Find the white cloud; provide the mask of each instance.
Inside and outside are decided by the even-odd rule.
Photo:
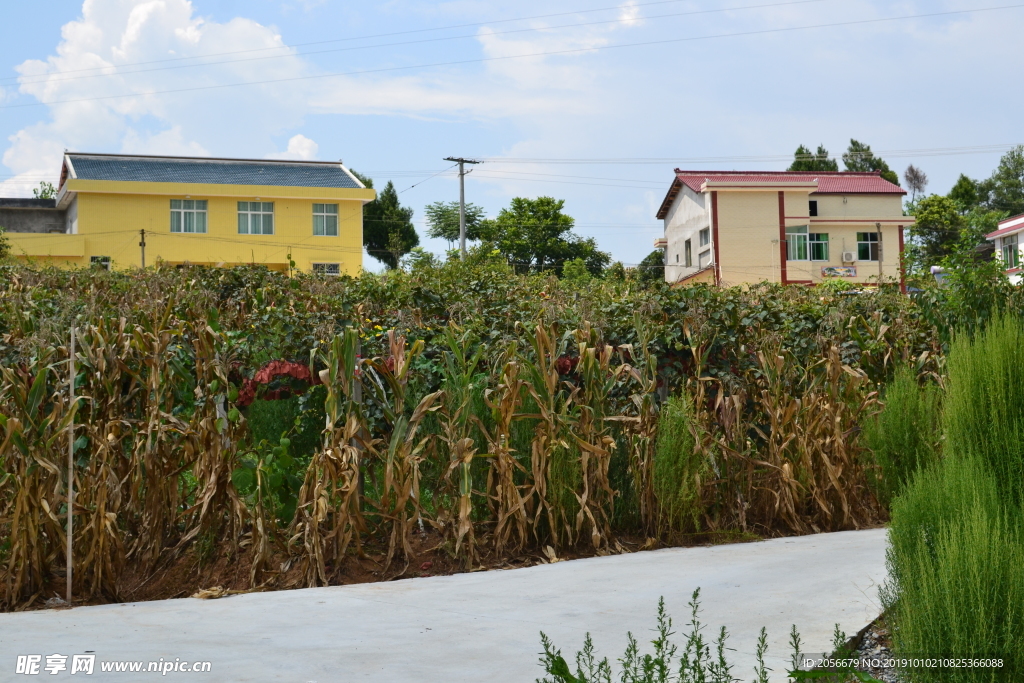
[[[620,6],[620,13],[618,19],[624,26],[633,27],[641,25],[642,21],[640,14],[640,9],[637,5],[636,0],[630,0]]]
[[[298,134],[289,139],[286,152],[267,154],[267,159],[315,160],[319,147],[315,141],[301,134]]]

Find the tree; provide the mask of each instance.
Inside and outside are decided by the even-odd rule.
[[[565,261],[581,258],[592,275],[599,276],[610,260],[610,255],[597,249],[596,241],[592,238],[581,238],[573,233],[574,219],[562,212],[564,201],[548,197],[530,199],[517,197],[513,199],[509,207],[501,210],[496,219],[482,221],[480,237],[491,242],[517,272],[555,270],[559,275]]]
[[[998,166],[983,188],[988,190],[986,199],[990,209],[1005,212],[1011,216],[1024,213],[1024,145],[1018,145],[1006,153],[1001,159]]]
[[[961,237],[961,233],[968,224],[956,203],[948,197],[933,194],[920,200],[915,207],[916,221],[909,230],[911,238],[906,250],[907,259],[912,271],[922,273],[930,266],[938,265],[945,259],[953,254]]]
[[[908,186],[912,192],[911,202],[915,202],[917,194],[923,192],[928,183],[927,175],[912,164],[907,167],[904,173],[904,179]]]
[[[869,146],[851,138],[849,149],[841,156],[846,170],[854,172],[870,172],[881,171],[881,177],[896,185],[900,185],[898,176],[883,159],[874,155]]]
[[[655,249],[640,262],[637,267],[637,278],[641,283],[645,285],[664,280],[665,276],[665,252],[661,249]]]
[[[790,171],[803,171],[807,172],[820,171],[838,171],[838,164],[835,159],[829,158],[829,154],[827,150],[823,145],[819,145],[816,153],[813,153],[807,148],[801,144],[797,149],[794,155],[794,161],[787,170]]]
[[[562,278],[564,281],[578,285],[583,285],[589,282],[593,277],[587,268],[586,262],[581,258],[576,258],[569,261],[565,262],[562,272]]]
[[[446,240],[449,244],[449,248],[460,240],[459,201],[443,202],[438,201],[427,206],[424,211],[429,226],[427,235],[432,238],[440,238]],[[480,240],[480,228],[481,222],[484,218],[484,208],[473,204],[466,204],[465,208],[467,240]]]
[[[0,225],[0,262],[7,258],[10,254],[10,245],[5,235],[5,229]]]
[[[40,199],[54,199],[56,196],[56,190],[53,184],[45,181],[41,181],[38,188],[34,188],[32,191],[35,198]]]
[[[978,206],[981,200],[981,193],[978,182],[963,174],[962,173],[948,195],[948,196],[957,206],[961,214],[965,214],[972,209]]]
[[[419,237],[412,223],[413,209],[401,206],[393,183],[389,180],[384,189],[379,192],[375,200],[364,205],[363,220],[363,244],[369,254],[392,269],[397,268],[402,257],[419,244]],[[369,188],[373,188],[373,180],[353,171],[353,174]]]

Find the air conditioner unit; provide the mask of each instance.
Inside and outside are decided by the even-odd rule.
[[[842,252],[842,261],[845,263],[850,263],[856,261],[855,254],[854,252]]]

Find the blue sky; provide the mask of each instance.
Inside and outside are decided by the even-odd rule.
[[[797,144],[824,145],[838,158],[852,136],[873,146],[899,173],[911,162],[929,174],[929,191],[946,192],[961,172],[985,178],[1008,146],[1024,142],[1021,36],[1024,32],[1024,5],[990,11],[983,9],[1016,4],[1011,0],[667,0],[557,0],[345,3],[328,0],[48,0],[45,13],[32,3],[7,3],[0,44],[0,124],[2,159],[0,196],[26,195],[41,179],[56,180],[62,150],[341,160],[383,185],[391,179],[413,209],[424,246],[440,253],[446,245],[424,238],[423,207],[433,201],[458,199],[457,177],[443,160],[447,155],[486,159],[467,179],[467,198],[494,215],[514,197],[548,195],[564,199],[581,235],[592,236],[619,261],[638,263],[662,231],[654,214],[677,166],[704,169],[783,169]]]

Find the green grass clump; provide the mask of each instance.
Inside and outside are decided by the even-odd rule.
[[[888,504],[896,497],[914,474],[937,457],[940,422],[940,395],[938,387],[931,383],[919,388],[914,368],[902,367],[885,390],[885,404],[881,412],[865,423],[863,433],[864,443],[871,455],[875,466],[873,482],[876,493],[882,502]]]
[[[974,337],[960,336],[952,346],[948,361],[948,387],[943,418],[947,450],[958,457],[972,455],[979,457],[989,465],[1004,496],[1019,506],[1024,502],[1024,325],[1019,318],[1007,316],[996,320]]]
[[[665,523],[674,530],[698,529],[701,509],[701,480],[705,472],[706,464],[700,454],[694,431],[694,410],[691,398],[685,392],[677,396],[671,397],[663,407],[659,420],[653,472],[654,491]]]
[[[891,581],[882,594],[893,621],[894,653],[899,657],[955,657],[1004,659],[1002,668],[923,668],[910,670],[914,683],[973,683],[1021,680],[1024,670],[1024,542],[1020,528],[1020,514],[1015,508],[1000,505],[995,479],[983,463],[969,459],[945,461],[918,476],[894,505],[888,557]]]

